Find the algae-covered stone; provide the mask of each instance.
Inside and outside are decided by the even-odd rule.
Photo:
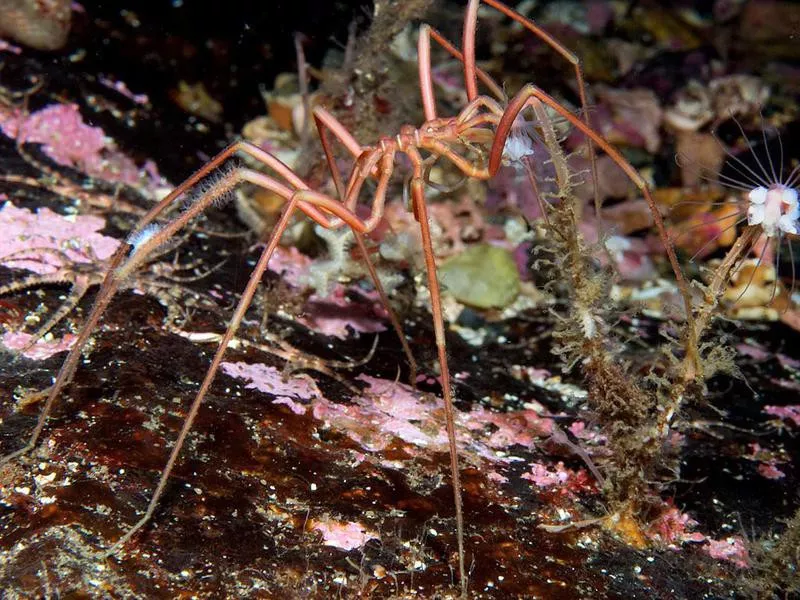
[[[486,244],[478,244],[468,248],[460,254],[445,261],[439,268],[440,281],[450,294],[462,303],[479,308],[502,308],[511,303],[519,293],[520,285],[519,274],[511,253],[505,249]]]

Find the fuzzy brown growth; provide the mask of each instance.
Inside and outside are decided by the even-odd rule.
[[[611,452],[614,457],[613,469],[608,473],[607,495],[613,505],[636,503],[637,512],[644,508],[643,500],[649,495],[646,482],[652,480],[661,459],[662,449],[658,440],[644,434],[650,429],[656,410],[656,399],[652,391],[643,389],[621,367],[619,362],[613,360],[598,341],[586,343],[585,351],[589,359],[582,368],[587,381],[591,408],[604,419]]]
[[[552,252],[563,259],[557,262],[558,279],[567,283],[570,309],[553,334],[558,343],[555,352],[563,358],[567,370],[580,365],[588,390],[588,407],[596,417],[607,437],[611,458],[605,465],[605,494],[614,513],[643,521],[658,495],[651,482],[662,480],[664,471],[674,475],[677,465],[674,449],[668,442],[673,415],[689,392],[694,392],[703,375],[693,368],[693,358],[678,359],[674,357],[700,354],[700,348],[691,353],[683,352],[687,334],[669,342],[662,350],[663,364],[655,366],[662,375],[640,376],[626,368],[624,361],[624,344],[614,336],[607,324],[610,275],[595,268],[591,254],[579,229],[580,201],[573,192],[574,178],[549,119],[542,108],[534,105],[537,121],[554,167],[557,191],[550,199],[555,201],[549,207],[548,228],[552,233]],[[662,417],[671,408],[670,417]]]
[[[368,30],[355,43],[352,64],[345,63],[338,72],[326,73],[322,91],[336,102],[334,113],[342,122],[350,128],[356,139],[364,143],[371,143],[388,132],[399,130],[401,125],[419,121],[419,92],[415,85],[408,89],[398,93],[398,86],[413,84],[415,80],[415,65],[404,64],[387,50],[395,37],[411,22],[424,18],[433,0],[375,0],[373,20]]]
[[[742,587],[750,592],[754,598],[768,598],[783,597],[780,593],[790,595],[800,593],[800,510],[797,510],[790,520],[786,522],[786,527],[782,534],[776,539],[770,537],[752,545],[751,550],[754,559],[753,568],[742,575]]]

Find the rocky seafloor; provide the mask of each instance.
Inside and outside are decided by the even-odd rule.
[[[152,521],[111,557],[103,554],[142,514],[214,350],[260,251],[276,203],[248,189],[227,206],[214,209],[133,275],[108,310],[34,450],[0,466],[0,585],[7,598],[458,597],[454,510],[434,337],[418,263],[407,253],[382,265],[420,371],[412,388],[406,359],[371,286],[348,257],[333,260],[335,238],[306,230],[280,249],[213,385]],[[438,255],[448,273],[469,268],[457,260],[484,246],[502,248],[515,269],[500,286],[498,265],[488,287],[515,290],[501,306],[480,307],[450,284],[445,294],[449,364],[457,401],[456,435],[460,456],[471,598],[787,598],[797,591],[797,557],[781,550],[798,524],[788,524],[798,507],[800,337],[793,296],[795,258],[787,252],[755,265],[743,308],[736,284],[712,330],[714,342],[735,348],[736,374],[713,377],[701,399],[686,405],[671,437],[679,445],[680,469],[670,481],[652,482],[660,503],[626,534],[604,520],[612,512],[599,478],[612,467],[602,423],[587,408],[587,387],[578,368],[565,372],[552,331],[563,317],[564,296],[536,261],[538,203],[506,172],[466,201],[455,184],[430,191]],[[44,396],[92,303],[107,260],[153,201],[241,133],[302,170],[320,156],[294,122],[301,99],[272,80],[295,69],[291,32],[305,29],[309,63],[332,70],[352,19],[362,44],[371,44],[373,7],[332,6],[329,31],[305,25],[300,4],[284,15],[150,3],[136,10],[75,5],[66,47],[39,52],[8,39],[0,56],[0,290],[3,350],[0,354],[0,440],[4,454],[22,446],[36,423]],[[722,2],[671,6],[547,2],[531,15],[584,57],[597,128],[649,177],[661,202],[687,213],[676,216],[677,243],[688,273],[698,274],[731,243],[712,203],[719,193],[701,186],[700,173],[715,167],[733,178],[746,133],[762,156],[777,157],[778,136],[756,134],[766,121],[780,134],[782,167],[797,165],[797,49],[784,41],[786,24],[800,18],[792,3]],[[636,192],[601,160],[601,176],[616,248],[613,335],[626,341],[618,358],[639,374],[659,363],[659,346],[673,331],[669,316],[674,289]],[[539,67],[535,82],[577,106],[571,70],[488,11],[478,37],[485,67],[510,86],[529,79],[527,60]],[[349,125],[363,135],[404,118],[417,119],[414,69],[398,33],[390,77],[377,66],[372,76],[352,75],[349,89],[371,121]],[[377,248],[413,247],[414,218],[404,217],[400,175]],[[434,74],[445,110],[459,105],[457,63],[436,55],[444,66]],[[426,17],[455,40],[460,29],[462,6],[436,2]],[[77,302],[35,346],[29,337],[73,298]],[[706,160],[698,148],[711,155],[703,169],[688,169],[675,156]],[[731,154],[708,145],[712,124]],[[596,239],[599,225],[588,215],[583,231]],[[318,102],[345,102],[326,91]],[[513,229],[512,222],[527,224],[529,236]]]

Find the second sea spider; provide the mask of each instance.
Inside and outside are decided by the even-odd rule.
[[[34,448],[57,399],[76,371],[83,350],[116,292],[125,285],[125,281],[146,265],[154,253],[212,205],[244,181],[276,194],[286,204],[251,274],[194,399],[143,517],[124,533],[106,553],[114,553],[152,518],[202,403],[213,382],[283,234],[293,218],[300,212],[325,229],[349,228],[411,364],[411,352],[365,247],[364,235],[374,230],[381,220],[398,155],[405,155],[411,171],[408,185],[410,202],[421,235],[444,404],[454,501],[461,594],[467,594],[464,530],[452,390],[446,349],[445,326],[425,193],[429,166],[441,158],[453,164],[464,176],[485,181],[495,176],[504,160],[518,158],[519,152],[507,145],[520,113],[532,107],[540,123],[546,118],[545,105],[562,117],[617,163],[648,200],[687,305],[687,320],[692,321],[688,291],[646,182],[621,154],[586,123],[586,91],[578,58],[534,23],[497,0],[482,0],[543,40],[574,67],[584,112],[582,119],[533,84],[526,85],[507,102],[501,86],[475,65],[475,36],[480,0],[469,0],[464,19],[462,52],[426,24],[421,27],[417,46],[420,87],[425,121],[418,127],[406,124],[397,135],[382,138],[374,145],[362,146],[332,114],[319,105],[312,110],[336,194],[316,190],[275,156],[247,142],[237,142],[229,146],[147,212],[128,239],[112,256],[94,305],[52,387],[30,439],[24,447],[0,459],[0,465]],[[431,38],[463,65],[468,103],[455,117],[438,117],[431,68]],[[268,170],[269,174],[242,167],[217,171],[235,153],[244,153]],[[332,136],[348,152],[354,163],[345,182],[334,158]],[[184,203],[184,211],[162,226],[154,222],[182,201],[182,197],[205,179],[206,183]],[[368,180],[376,182],[367,217],[359,216],[361,192]],[[492,95],[478,94],[478,79]]]

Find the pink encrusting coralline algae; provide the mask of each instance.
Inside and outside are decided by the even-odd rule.
[[[113,142],[100,128],[86,124],[77,106],[73,104],[52,104],[30,114],[17,107],[5,107],[0,103],[0,132],[22,144],[41,144],[43,152],[57,164],[81,170],[88,175],[111,182],[117,182],[135,186],[144,193],[154,195],[167,184],[159,175],[154,164],[149,160],[141,169],[127,156],[118,150]]]
[[[362,547],[371,539],[380,539],[378,533],[370,530],[360,523],[354,522],[340,522],[329,519],[321,520],[314,519],[309,522],[308,527],[310,530],[318,532],[322,534],[323,544],[341,549],[347,551]]]
[[[764,412],[792,424],[796,427],[800,427],[800,405],[775,406],[769,405],[764,407]]]
[[[47,208],[39,208],[36,212],[16,206],[0,194],[0,201],[6,200],[0,208],[0,264],[9,268],[25,269],[38,274],[52,274],[65,265],[55,254],[41,251],[49,249],[61,252],[64,258],[75,263],[88,263],[94,260],[107,260],[119,246],[119,240],[99,233],[106,226],[103,218],[91,215],[78,215],[62,216]]]
[[[730,562],[740,568],[746,568],[750,566],[750,559],[744,539],[738,536],[733,536],[720,540],[708,540],[708,544],[703,549],[713,558]]]
[[[372,305],[351,302],[346,295],[346,288],[337,282],[326,297],[321,297],[315,294],[310,297],[303,315],[295,317],[296,321],[321,334],[346,339],[350,333],[350,329],[359,333],[378,333],[386,330],[385,314],[380,306],[379,298],[376,293],[364,294]],[[268,269],[281,276],[282,280],[289,286],[301,289],[306,287],[313,262],[311,258],[301,253],[294,247],[287,248],[277,247],[270,261]]]
[[[406,385],[393,381],[361,375],[357,379],[368,385],[361,395],[348,404],[342,404],[328,400],[306,377],[293,375],[285,378],[280,370],[266,365],[224,362],[221,369],[230,376],[245,379],[247,388],[256,389],[276,396],[275,403],[285,404],[296,414],[309,413],[315,418],[344,433],[367,451],[378,452],[386,449],[397,438],[413,447],[442,452],[447,452],[447,437],[444,427],[444,404],[439,397],[418,392]],[[514,462],[505,451],[514,446],[532,448],[536,442],[552,434],[552,420],[534,410],[524,410],[506,413],[498,413],[479,407],[467,413],[457,412],[457,441],[461,449],[497,464]]]
[[[105,225],[105,219],[90,215],[78,215],[62,216],[46,208],[40,208],[35,212],[15,206],[5,195],[0,195],[0,201],[6,200],[0,208],[0,264],[7,268],[24,270],[41,275],[51,275],[68,266],[67,263],[81,264],[109,258],[118,247],[120,241],[100,233]],[[33,347],[29,347],[31,334],[17,331],[7,331],[2,336],[2,343],[6,348],[22,352],[27,359],[42,360],[70,348],[76,336],[69,334],[58,340],[39,340]]]

